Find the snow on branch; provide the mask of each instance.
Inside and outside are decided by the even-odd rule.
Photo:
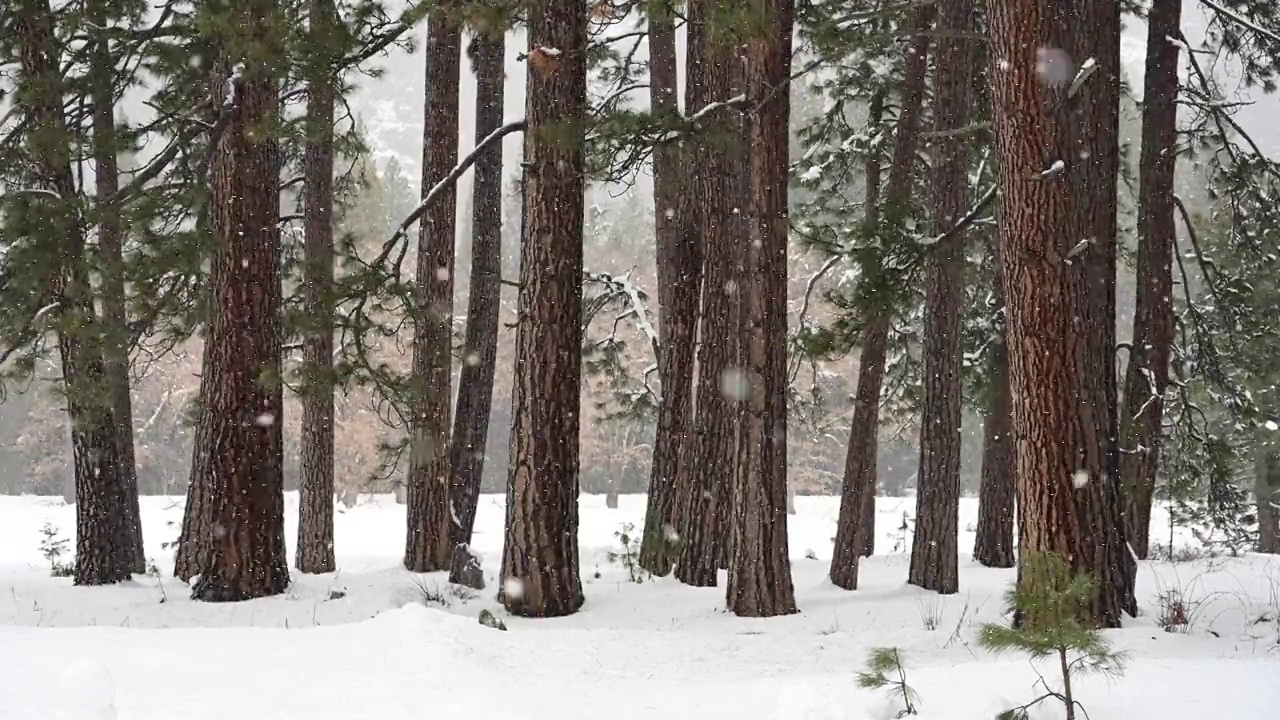
[[[419,204],[398,226],[380,259],[385,259],[390,247],[406,234],[407,230],[423,216],[438,197],[454,185],[467,170],[473,165],[484,150],[509,134],[524,131],[527,127],[527,120],[522,119],[509,122],[495,130],[478,143],[447,175],[433,186]]]
[[[1277,32],[1260,26],[1237,13],[1226,8],[1213,0],[1201,0],[1202,3],[1219,14],[1235,22],[1242,26],[1251,30],[1274,42],[1280,43],[1280,36]]]

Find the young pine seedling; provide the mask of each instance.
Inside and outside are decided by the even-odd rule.
[[[867,661],[866,670],[857,673],[858,686],[865,689],[885,689],[889,696],[900,699],[904,706],[895,717],[900,718],[918,713],[916,707],[919,703],[919,697],[915,690],[908,685],[902,653],[895,647],[872,648]]]
[[[996,624],[984,624],[980,630],[979,644],[993,653],[1022,652],[1034,659],[1056,658],[1061,681],[1061,690],[1054,690],[1042,676],[1037,684],[1045,692],[1029,702],[1001,713],[997,720],[1027,720],[1029,709],[1046,700],[1055,700],[1064,704],[1067,720],[1076,720],[1076,708],[1084,709],[1073,693],[1073,679],[1084,674],[1099,674],[1110,677],[1122,676],[1125,665],[1125,654],[1113,649],[1100,630],[1081,621],[1088,611],[1094,588],[1093,580],[1085,575],[1073,575],[1066,561],[1054,554],[1029,554],[1024,558],[1021,582],[1007,595],[1011,608],[1022,615],[1020,627],[1011,628]]]

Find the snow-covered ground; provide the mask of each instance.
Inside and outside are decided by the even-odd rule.
[[[914,508],[912,499],[879,498],[877,556],[865,563],[858,592],[839,591],[825,579],[839,502],[833,497],[800,497],[789,527],[799,615],[765,620],[740,619],[723,612],[722,589],[691,589],[666,578],[635,584],[608,552],[621,549],[614,533],[643,521],[644,497],[623,496],[619,510],[607,509],[601,496],[583,496],[580,534],[587,605],[574,617],[543,621],[507,617],[493,599],[502,540],[503,498],[483,496],[474,547],[483,554],[489,589],[477,595],[451,590],[443,575],[415,576],[398,567],[404,536],[404,510],[388,497],[369,498],[336,514],[337,574],[298,576],[285,596],[238,604],[209,605],[188,601],[186,587],[168,575],[182,499],[143,498],[143,517],[149,554],[164,574],[109,588],[73,588],[70,579],[50,577],[38,543],[46,520],[71,533],[74,509],[53,498],[0,497],[0,720],[117,717],[123,720],[331,720],[423,718],[486,720],[681,718],[755,720],[889,720],[900,707],[880,692],[858,689],[854,677],[872,646],[898,646],[907,657],[909,683],[920,693],[922,719],[983,720],[1035,696],[1036,668],[1018,657],[992,658],[974,642],[979,623],[1000,620],[1011,571],[984,569],[968,560],[977,502],[961,501],[961,593],[943,598],[905,585],[910,537],[897,529]],[[1160,720],[1280,718],[1280,559],[1254,556],[1143,565],[1138,583],[1143,615],[1109,637],[1130,653],[1129,670],[1121,680],[1080,680],[1078,693],[1093,720]],[[1164,632],[1157,624],[1162,593],[1182,592],[1191,623],[1180,632]],[[483,627],[475,619],[482,608],[493,610],[511,629],[505,633]],[[1032,720],[1060,719],[1063,711],[1042,705]],[[288,498],[289,536],[292,545],[297,496]],[[113,698],[114,716],[85,712]]]

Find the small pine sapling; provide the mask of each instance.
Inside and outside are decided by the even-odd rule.
[[[908,685],[902,652],[897,647],[880,647],[872,649],[868,657],[865,671],[859,671],[857,675],[858,686],[864,689],[877,689],[884,688],[891,697],[899,698],[904,706],[895,717],[899,718],[917,714],[916,706],[919,702],[919,697],[915,690]]]
[[[74,562],[64,562],[62,558],[68,554],[69,541],[61,535],[57,526],[46,520],[40,531],[41,535],[40,550],[42,555],[50,564],[50,569],[52,577],[69,577],[74,574]]]
[[[639,563],[641,539],[635,532],[635,526],[631,523],[624,523],[620,529],[614,533],[621,547],[621,551],[609,551],[608,560],[612,563],[620,563],[627,569],[630,582],[641,584],[651,576]]]
[[[1029,554],[1024,558],[1021,583],[1007,596],[1014,611],[1021,613],[1020,628],[1011,628],[996,624],[984,624],[980,630],[979,644],[995,654],[1020,650],[1035,659],[1057,657],[1062,683],[1061,692],[1052,689],[1042,676],[1038,683],[1045,693],[1025,704],[1001,713],[997,720],[1027,720],[1030,708],[1046,700],[1054,699],[1064,703],[1067,720],[1076,720],[1075,708],[1084,708],[1074,697],[1072,679],[1081,674],[1095,673],[1118,678],[1124,671],[1125,657],[1122,652],[1114,650],[1099,630],[1082,622],[1090,602],[1094,587],[1092,579],[1085,575],[1073,575],[1066,562],[1055,554]]]

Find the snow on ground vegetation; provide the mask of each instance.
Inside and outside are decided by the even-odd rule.
[[[583,496],[580,535],[586,606],[575,616],[545,621],[508,617],[494,598],[502,543],[503,497],[482,497],[474,546],[483,556],[488,588],[479,593],[448,585],[444,574],[414,575],[398,567],[404,536],[404,509],[381,495],[336,512],[337,573],[294,577],[287,595],[243,603],[214,605],[191,602],[185,585],[170,575],[182,499],[145,497],[142,506],[148,553],[158,572],[112,588],[76,588],[69,578],[52,577],[40,546],[45,532],[73,532],[74,509],[52,498],[0,497],[0,720],[223,720],[334,720],[418,718],[484,720],[588,719],[890,720],[903,706],[883,691],[859,689],[856,679],[872,647],[899,647],[922,720],[985,720],[1037,696],[1040,672],[1054,686],[1053,663],[990,655],[975,642],[981,623],[1005,621],[1004,595],[1014,571],[983,568],[969,561],[977,501],[961,501],[961,592],[944,598],[906,585],[913,499],[878,498],[877,555],[864,563],[859,591],[843,592],[825,580],[839,503],[835,497],[800,497],[788,528],[799,615],[763,620],[739,619],[723,611],[723,589],[697,589],[631,572],[619,534],[637,535],[646,505],[643,496],[624,496],[618,509],[607,509],[601,496]],[[1139,576],[1140,616],[1106,637],[1129,656],[1127,672],[1119,679],[1080,678],[1075,689],[1091,720],[1198,720],[1280,718],[1280,557],[1209,557],[1198,551],[1189,535],[1174,533],[1177,559],[1143,563]],[[1064,710],[1046,702],[1032,709],[1028,720],[1059,720]],[[508,633],[479,625],[476,616],[487,608],[507,625]],[[1167,536],[1165,515],[1156,515],[1152,534]],[[297,495],[287,500],[291,546]]]

